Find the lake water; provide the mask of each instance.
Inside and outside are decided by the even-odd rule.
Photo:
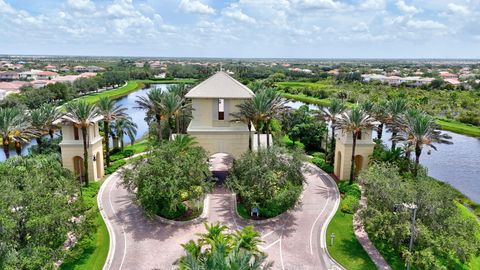
[[[427,153],[429,149],[425,147],[420,158],[420,163],[426,167],[430,176],[452,185],[475,202],[480,203],[480,138],[476,138],[445,131],[448,134],[452,137],[453,144],[449,145],[443,144],[436,144],[437,151],[432,149],[430,156]],[[392,135],[384,129],[382,140],[387,146],[391,145],[390,139]],[[286,104],[295,109],[305,104],[297,101],[290,101]],[[310,109],[318,110],[318,107],[314,105],[309,105]],[[376,137],[375,131],[373,136]]]

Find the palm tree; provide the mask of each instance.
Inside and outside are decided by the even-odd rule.
[[[169,139],[172,140],[172,132],[173,120],[175,120],[176,130],[177,134],[180,134],[180,118],[187,106],[188,106],[181,97],[174,92],[170,92],[165,95],[163,101],[163,106],[165,113],[169,130]]]
[[[114,129],[112,133],[120,142],[120,147],[123,152],[124,146],[124,135],[128,136],[130,140],[132,145],[133,145],[135,141],[135,137],[137,133],[137,129],[138,127],[136,123],[134,123],[131,117],[127,116],[127,117],[118,118],[114,123],[113,127]]]
[[[387,121],[388,117],[387,112],[387,102],[383,101],[381,101],[375,106],[373,115],[377,121],[381,122],[380,123],[377,127],[377,140],[381,140],[383,134],[383,130],[384,126]]]
[[[450,140],[452,138],[447,134],[442,134],[439,130],[434,118],[424,112],[416,111],[410,111],[402,116],[398,121],[398,125],[403,129],[403,134],[392,139],[396,141],[405,141],[408,145],[412,146],[415,152],[415,164],[413,174],[417,177],[420,158],[424,146],[427,146],[435,150],[438,149],[432,144],[434,143],[453,144]]]
[[[62,121],[72,123],[75,127],[80,128],[82,132],[83,146],[84,153],[83,154],[84,176],[85,184],[88,185],[89,178],[88,173],[88,159],[87,136],[88,128],[96,122],[101,115],[97,107],[86,102],[82,100],[78,101],[72,102],[66,104],[65,107],[66,112],[62,118]]]
[[[126,117],[126,108],[120,106],[115,104],[115,101],[107,97],[101,97],[97,103],[98,110],[99,114],[103,116],[104,141],[105,145],[105,155],[106,165],[110,167],[110,146],[109,142],[110,134],[110,122],[119,119]]]
[[[246,122],[247,118],[254,124],[257,131],[257,144],[259,150],[260,148],[260,132],[262,126],[265,128],[267,137],[267,147],[270,147],[270,137],[269,139],[270,127],[271,121],[284,109],[286,101],[279,96],[274,89],[269,88],[260,91],[251,99],[246,100],[244,103],[238,105],[239,109],[239,113],[238,116],[241,116]]]
[[[0,132],[2,140],[3,148],[5,156],[7,160],[10,156],[10,144],[13,142],[19,142],[22,137],[23,139],[23,133],[22,131],[26,130],[29,125],[25,118],[25,114],[17,108],[0,108]]]
[[[191,135],[183,134],[177,134],[174,139],[173,142],[174,144],[182,150],[187,149],[196,145],[197,143],[195,140],[195,138],[190,136]]]
[[[331,122],[331,144],[330,149],[332,152],[331,156],[330,154],[330,159],[329,161],[332,166],[334,162],[334,155],[335,157],[334,151],[335,151],[334,147],[335,141],[335,129],[337,117],[344,112],[346,107],[345,106],[343,102],[338,99],[333,99],[329,106],[325,108],[319,108],[322,110],[323,114],[325,120]],[[325,147],[326,152],[328,147]]]
[[[31,123],[32,127],[38,131],[39,135],[36,139],[38,144],[41,144],[41,137],[45,132],[49,133],[50,139],[53,139],[54,130],[58,127],[52,123],[61,117],[61,113],[60,113],[59,109],[49,104],[45,104],[39,108],[31,111],[30,115]]]
[[[161,89],[152,89],[145,98],[144,96],[138,98],[136,101],[137,105],[136,108],[141,109],[146,111],[148,117],[154,117],[156,121],[157,125],[157,138],[160,144],[162,143],[162,127],[161,122],[165,119],[166,113],[165,115],[165,110],[163,102],[165,95]]]
[[[266,255],[258,250],[257,245],[262,242],[259,237],[259,233],[254,231],[251,226],[247,226],[241,231],[231,234],[224,233],[228,228],[219,224],[211,225],[206,224],[207,233],[199,234],[200,238],[197,243],[192,240],[182,246],[187,254],[182,257],[175,263],[179,265],[179,269],[196,269],[200,270],[219,269],[237,269],[254,270],[269,269],[273,266],[271,262],[266,262]]]
[[[406,101],[402,98],[394,98],[386,103],[387,123],[389,126],[392,132],[392,138],[395,138],[400,130],[397,124],[399,118],[408,108]],[[396,145],[396,141],[392,139],[391,149],[393,150],[394,149]]]
[[[249,131],[249,149],[251,152],[252,148],[252,136],[251,131],[252,133],[252,127],[253,115],[252,115],[250,110],[246,110],[246,107],[241,105],[236,105],[239,109],[239,111],[234,113],[229,114],[233,117],[231,121],[234,122],[240,122],[246,124]]]
[[[336,126],[342,129],[343,132],[349,132],[352,134],[353,138],[350,173],[349,184],[352,184],[354,180],[354,164],[356,144],[358,136],[361,134],[362,130],[371,129],[373,126],[374,119],[365,112],[358,106],[354,106],[350,111],[342,113],[337,120]]]

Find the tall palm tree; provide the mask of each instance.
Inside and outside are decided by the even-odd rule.
[[[322,110],[324,119],[327,121],[331,122],[331,142],[330,149],[332,152],[331,156],[330,154],[330,159],[329,161],[332,166],[334,162],[334,154],[335,148],[334,150],[335,138],[335,129],[336,125],[337,117],[344,112],[346,108],[344,103],[338,99],[333,99],[329,106],[325,108],[325,107],[319,108]],[[327,150],[327,145],[325,148],[326,152]]]
[[[147,117],[154,117],[157,124],[157,138],[160,144],[162,143],[162,127],[161,123],[166,117],[165,110],[163,102],[165,95],[161,89],[153,89],[144,97],[140,97],[136,100],[137,106],[135,108],[145,110],[147,114]]]
[[[65,106],[66,113],[62,116],[62,121],[72,123],[75,127],[80,128],[82,132],[83,148],[84,152],[83,153],[84,179],[86,186],[89,182],[88,167],[88,143],[87,145],[88,128],[95,123],[94,121],[101,115],[97,107],[86,102],[82,100],[68,103]]]
[[[232,117],[232,122],[240,122],[246,124],[249,131],[249,149],[251,152],[252,148],[252,133],[251,135],[252,130],[252,126],[253,116],[251,111],[250,110],[246,110],[245,106],[242,106],[241,104],[236,106],[239,108],[239,111],[234,113],[229,113]]]
[[[277,92],[273,89],[269,88],[270,89],[264,89],[260,91],[252,98],[247,100],[243,103],[238,105],[240,111],[238,116],[245,117],[249,118],[255,127],[257,131],[257,146],[260,150],[260,134],[262,126],[265,128],[267,137],[267,147],[270,147],[270,137],[269,139],[271,121],[285,108],[286,101],[279,96]]]
[[[29,125],[27,121],[25,121],[25,114],[20,109],[16,108],[0,108],[0,132],[2,140],[3,148],[7,160],[10,156],[10,144],[19,140],[22,136],[22,132],[18,131],[26,130]]]
[[[135,137],[137,133],[137,129],[138,127],[136,123],[134,123],[131,117],[127,116],[128,117],[124,117],[116,119],[113,125],[113,129],[114,129],[112,133],[116,135],[115,136],[120,142],[120,147],[123,152],[124,146],[124,135],[128,136],[132,145],[133,145],[135,141]]]
[[[197,144],[194,137],[189,136],[191,135],[185,134],[177,134],[174,139],[173,142],[179,149],[184,150],[194,146]]]
[[[402,98],[394,98],[386,103],[387,123],[392,132],[392,138],[396,137],[398,133],[400,130],[399,126],[397,124],[400,117],[408,108],[406,100]],[[391,147],[392,151],[396,146],[396,141],[392,140]]]
[[[439,130],[434,118],[424,112],[416,111],[410,111],[402,116],[398,121],[398,125],[403,129],[403,133],[392,139],[398,141],[404,141],[414,149],[415,153],[415,164],[413,174],[417,177],[420,158],[424,146],[427,146],[435,150],[438,148],[432,144],[434,143],[453,144],[450,140],[452,138],[447,134],[442,134]]]
[[[50,137],[50,140],[53,139],[54,130],[58,128],[53,122],[61,117],[60,110],[56,107],[49,104],[44,104],[40,108],[32,110],[30,113],[31,124],[33,128],[34,128],[38,131],[39,135],[36,139],[38,144],[42,143],[41,142],[41,137],[44,133],[48,133]]]
[[[387,121],[388,117],[387,110],[387,102],[385,101],[379,101],[381,102],[377,103],[374,109],[374,114],[371,116],[374,116],[376,120],[380,123],[377,127],[377,140],[381,140],[383,133],[384,126]]]
[[[354,171],[354,166],[355,154],[357,139],[362,130],[371,129],[373,126],[375,120],[365,112],[358,106],[354,106],[350,111],[342,113],[337,120],[336,126],[344,132],[350,132],[353,137],[353,141],[351,159],[351,164],[350,173],[349,184],[352,184],[355,176]]]
[[[105,145],[105,155],[106,165],[110,167],[110,143],[109,145],[110,139],[110,123],[115,120],[125,118],[126,116],[126,108],[115,104],[115,101],[107,97],[101,97],[97,103],[98,110],[99,114],[103,116],[104,141]]]
[[[176,130],[177,134],[180,134],[180,118],[184,111],[188,105],[184,101],[177,93],[173,92],[168,92],[170,93],[165,94],[163,101],[163,106],[165,113],[169,130],[169,139],[172,140],[172,131],[173,121],[175,121]]]

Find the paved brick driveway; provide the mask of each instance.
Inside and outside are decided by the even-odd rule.
[[[114,173],[103,184],[98,197],[100,209],[109,229],[110,235],[110,252],[104,269],[120,270],[125,269],[174,269],[174,261],[184,254],[180,244],[195,238],[195,234],[205,231],[203,224],[180,225],[166,225],[154,220],[145,219],[140,208],[132,203],[132,196],[119,183],[119,173]],[[255,229],[262,233],[262,238],[265,242],[261,247],[268,255],[268,260],[275,262],[273,269],[343,269],[327,255],[325,243],[326,225],[337,208],[339,201],[339,193],[332,179],[326,174],[314,166],[308,165],[304,173],[307,182],[299,204],[292,210],[267,224],[255,225]],[[228,225],[230,229],[240,228],[247,224],[233,213],[233,195],[223,188],[216,188],[210,196],[208,212],[208,222],[219,222]]]

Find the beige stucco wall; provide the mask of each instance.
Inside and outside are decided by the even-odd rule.
[[[351,158],[353,146],[352,134],[340,133],[336,140],[335,156],[334,165],[334,174],[341,180],[349,179],[350,175],[351,162]],[[365,169],[368,168],[369,160],[370,156],[373,152],[374,147],[375,145],[371,138],[371,132],[364,132],[362,135],[362,140],[357,140],[355,151],[355,157],[359,156],[362,158],[361,163],[362,161],[361,169]]]
[[[217,153],[227,153],[231,155],[235,158],[239,158],[244,152],[248,151],[249,136],[248,132],[190,132],[189,134],[195,138],[199,145],[203,147],[210,155]]]
[[[194,98],[196,99],[192,99],[193,117],[189,127],[195,128],[202,127],[202,128],[209,127],[223,127],[238,126],[238,123],[232,123],[230,113],[238,112],[238,108],[237,105],[242,103],[246,100],[242,99],[224,99],[225,104],[224,107],[224,120],[217,120],[218,116],[218,99]]]
[[[103,140],[98,131],[98,122],[95,126],[91,126],[88,133],[90,135],[87,141],[89,142],[88,147],[88,168],[89,180],[99,181],[104,175],[103,146],[102,142]],[[62,128],[62,141],[60,144],[63,167],[75,172],[74,167],[74,163],[73,161],[76,156],[83,158],[83,142],[81,130],[79,130],[79,140],[75,140],[73,128],[71,125],[64,125]],[[96,161],[92,161],[95,154]]]

